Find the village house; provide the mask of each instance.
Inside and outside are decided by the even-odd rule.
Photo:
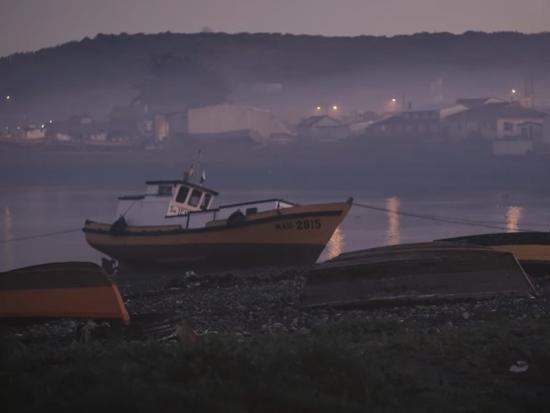
[[[448,116],[445,120],[446,129],[450,140],[456,142],[468,140],[485,140],[491,142],[492,150],[494,155],[524,155],[532,152],[543,143],[543,123],[548,114],[522,106],[518,103],[512,102],[497,102],[475,106],[465,111]]]
[[[372,137],[404,138],[411,137],[417,137],[423,139],[428,139],[438,137],[441,132],[440,112],[436,110],[419,110],[417,111],[407,111],[396,113],[374,123],[366,130],[366,135]]]
[[[449,116],[489,104],[498,103],[507,103],[503,100],[498,98],[490,97],[485,97],[481,98],[466,98],[458,99],[455,104],[444,108],[440,110],[440,115],[441,121],[445,119]]]
[[[98,122],[88,115],[73,115],[69,119],[53,122],[46,125],[47,136],[51,141],[64,144],[73,143],[80,143],[89,139],[93,139],[98,135],[105,134],[106,126],[104,122]]]
[[[35,142],[42,141],[46,139],[46,129],[42,126],[29,125],[29,126],[25,128],[22,137],[27,140]]]
[[[339,120],[327,115],[320,115],[316,116],[311,116],[304,119],[295,127],[299,136],[320,141],[337,141],[348,137],[350,133],[349,126]]]
[[[516,137],[527,137],[533,139],[540,139],[542,135],[542,123],[546,114],[536,110],[524,107],[516,103],[503,102],[485,104],[448,116],[445,121],[450,140],[457,141],[480,138],[489,140]]]
[[[189,109],[187,116],[188,136],[205,141],[219,140],[223,141],[246,140],[258,144],[262,144],[279,142],[283,143],[293,138],[294,134],[277,118],[269,110],[248,106],[232,104],[222,104]]]

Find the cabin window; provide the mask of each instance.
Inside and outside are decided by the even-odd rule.
[[[201,208],[202,210],[206,210],[207,209],[209,204],[212,197],[210,194],[205,194],[205,195],[201,204]]]
[[[185,203],[186,200],[189,192],[189,188],[185,186],[181,186],[178,193],[176,198],[176,202],[181,203]]]
[[[159,185],[158,188],[157,195],[160,196],[171,196],[172,194],[172,185]]]
[[[195,189],[195,190],[192,191],[188,204],[193,207],[197,207],[199,204],[202,193],[201,191]]]

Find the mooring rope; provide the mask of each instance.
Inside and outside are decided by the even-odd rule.
[[[78,232],[82,231],[82,227],[77,229],[72,229],[45,233],[37,234],[26,236],[21,237],[11,238],[0,240],[0,244],[4,244],[13,242],[29,240],[54,236]]]
[[[397,215],[421,219],[450,224],[473,226],[482,228],[495,229],[507,231],[507,227],[497,225],[489,223],[486,221],[478,221],[454,217],[431,215],[427,215],[392,209],[363,203],[353,202],[353,205],[359,207],[380,212],[393,213]],[[524,227],[518,232],[541,232],[543,231]],[[533,226],[538,226],[546,228],[546,226],[535,224],[530,224]]]
[[[443,223],[469,226],[507,231],[508,227],[492,224],[486,221],[478,221],[455,217],[432,215],[428,215],[405,211],[392,209],[373,205],[356,202],[352,202],[354,206],[370,210],[387,213],[392,213],[401,216],[427,220]],[[20,237],[4,239],[0,240],[0,244],[30,240],[55,236],[78,232],[82,231],[82,228],[77,228],[31,235]],[[519,232],[541,232],[543,231],[524,227],[522,229],[518,229]],[[541,224],[529,224],[532,226],[547,227]]]

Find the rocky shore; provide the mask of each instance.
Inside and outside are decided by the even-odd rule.
[[[550,279],[537,280],[539,294],[535,296],[504,296],[481,300],[466,300],[442,303],[392,306],[391,303],[383,306],[358,309],[317,308],[311,310],[302,306],[301,297],[309,267],[276,268],[276,267],[234,271],[179,272],[175,271],[147,272],[124,272],[114,277],[130,314],[136,324],[166,320],[172,323],[185,319],[199,335],[228,335],[243,337],[284,333],[299,334],[308,334],[312,329],[328,325],[351,322],[394,322],[402,324],[404,328],[417,326],[458,328],[469,323],[488,324],[501,320],[537,320],[550,317]],[[61,321],[48,323],[52,334],[71,334],[71,329],[76,323]],[[23,336],[33,331],[46,332],[45,328],[38,325],[25,328],[17,333]]]
[[[178,334],[159,339],[146,334],[138,339],[128,336],[76,335],[82,324],[68,320],[5,328],[0,345],[0,394],[7,411],[175,411],[282,411],[293,412],[427,411],[450,412],[477,411],[543,411],[550,401],[547,390],[550,379],[550,297],[545,279],[538,280],[540,295],[442,303],[435,305],[390,306],[349,310],[302,308],[300,297],[308,268],[265,268],[238,272],[169,272],[118,274],[116,279],[132,318],[131,325],[153,325],[167,319],[172,326],[184,319],[196,334],[193,340],[182,340]],[[111,331],[112,327],[100,325],[95,329]]]

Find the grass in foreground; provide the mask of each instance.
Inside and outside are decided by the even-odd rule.
[[[204,337],[199,347],[187,348],[179,343],[99,341],[87,345],[46,343],[24,345],[13,339],[3,339],[0,357],[0,396],[4,411],[106,412],[199,411],[325,412],[394,411],[435,411],[440,412],[485,411],[506,412],[529,411],[547,411],[550,400],[550,334],[547,320],[539,320],[438,328],[390,323],[366,323],[338,324],[313,331],[310,335],[258,337],[244,340],[231,337]],[[516,360],[526,360],[530,366],[527,372],[514,374],[508,370]]]

